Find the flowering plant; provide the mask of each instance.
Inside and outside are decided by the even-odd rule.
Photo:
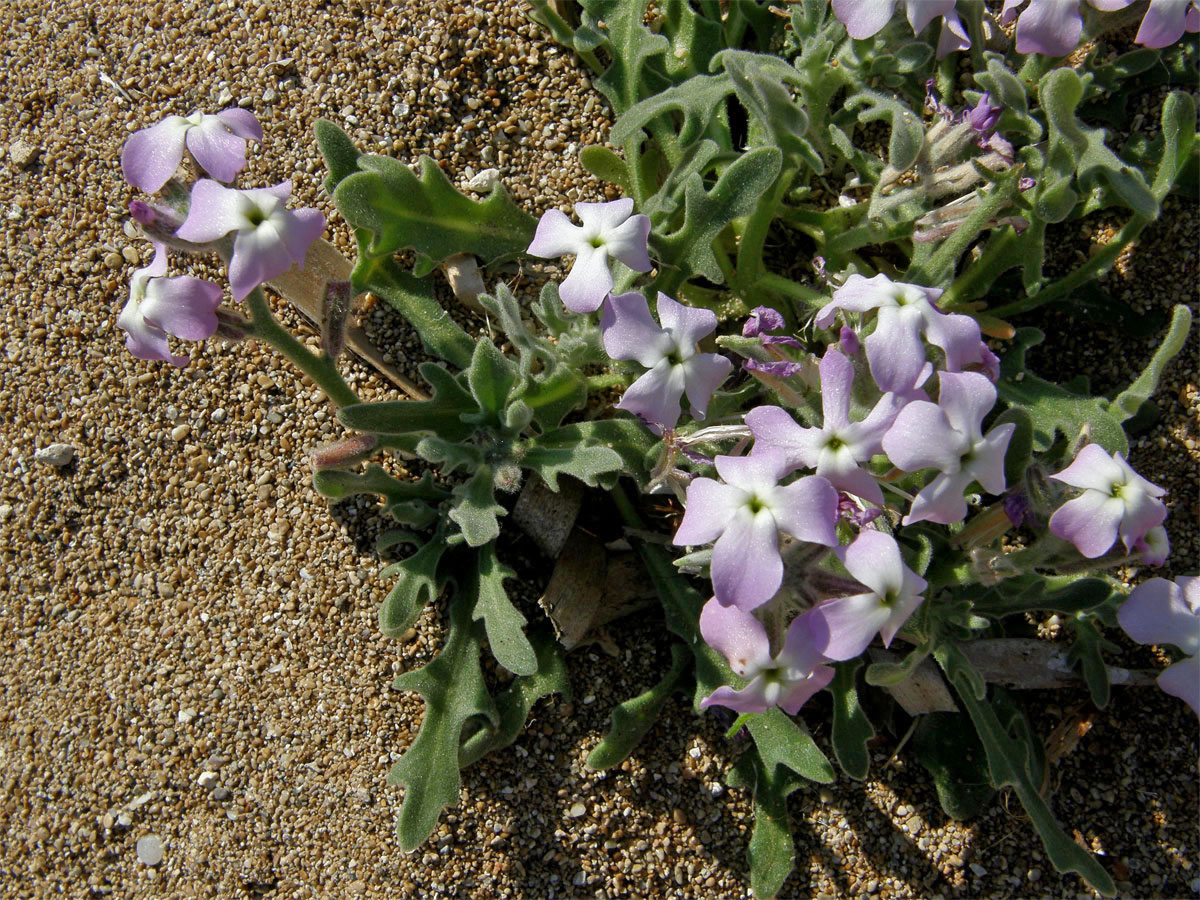
[[[859,693],[889,692],[913,678],[946,680],[955,694],[940,711],[906,707],[918,736],[953,723],[983,746],[970,783],[923,755],[947,811],[964,817],[988,800],[978,785],[1014,790],[1056,866],[1111,894],[1110,875],[1059,826],[1038,786],[1045,758],[1022,715],[973,659],[974,639],[1024,635],[1027,613],[1058,614],[1074,637],[1069,657],[1099,707],[1111,692],[1102,628],[1120,623],[1135,639],[1166,640],[1166,617],[1196,628],[1192,583],[1123,606],[1125,588],[1104,569],[1167,560],[1163,491],[1129,467],[1126,430],[1144,415],[1164,367],[1183,345],[1192,317],[1180,305],[1141,377],[1110,398],[1042,379],[1025,367],[1025,352],[1044,335],[1008,321],[1086,290],[1153,218],[1192,158],[1197,109],[1186,91],[1166,96],[1159,139],[1113,150],[1100,121],[1137,89],[1136,76],[1155,66],[1183,80],[1195,60],[1191,44],[1108,57],[1098,42],[1076,68],[1047,55],[1046,0],[1022,10],[1013,48],[979,2],[909,3],[893,22],[894,4],[798,2],[786,16],[767,4],[656,4],[584,0],[575,23],[539,1],[530,14],[590,66],[615,115],[609,147],[585,147],[581,161],[622,198],[556,211],[534,220],[497,183],[482,201],[460,194],[435,162],[361,153],[334,123],[319,122],[316,136],[329,171],[325,187],[356,238],[358,255],[349,279],[323,283],[320,352],[309,350],[275,322],[262,289],[311,260],[325,221],[316,210],[288,210],[290,185],[243,190],[229,186],[261,130],[246,114],[175,116],[132,137],[122,161],[131,184],[163,194],[157,206],[135,200],[131,213],[158,248],[154,263],[136,274],[120,325],[135,356],[186,364],[167,343],[219,335],[270,341],[328,394],[350,436],[312,453],[315,487],[331,499],[375,494],[391,524],[377,546],[400,558],[383,572],[397,581],[378,612],[385,634],[405,634],[427,605],[445,597],[449,629],[438,657],[394,682],[427,702],[422,730],[388,777],[405,788],[398,833],[406,850],[422,844],[460,792],[460,768],[515,739],[540,696],[566,692],[565,645],[510,597],[499,536],[521,490],[590,488],[589,502],[623,524],[661,598],[665,628],[681,640],[662,682],[614,710],[612,729],[588,759],[597,768],[619,764],[649,730],[668,695],[692,678],[696,709],[729,709],[754,742],[730,777],[753,792],[756,819],[749,868],[756,896],[776,893],[793,865],[786,798],[806,781],[830,782],[836,771],[798,714],[821,691],[832,695],[832,756],[848,776],[865,778],[873,730]],[[409,399],[362,404],[337,372],[353,296],[369,291],[405,315],[431,357]],[[1075,270],[1051,277],[1042,264],[1052,225],[1110,207],[1129,212],[1115,238]],[[466,259],[481,267],[492,287],[474,297],[500,340],[474,336],[436,299],[435,270]],[[569,274],[530,299],[497,277],[514,260],[533,265],[573,255]],[[167,274],[169,249],[223,257],[237,311],[213,282]],[[1079,33],[1094,41],[1127,14],[1095,1],[1081,13]],[[1143,28],[1157,47],[1175,19],[1152,3]],[[426,471],[417,481],[368,461],[386,452]],[[173,175],[185,153],[209,176],[189,185]],[[649,494],[662,494],[678,521],[650,521]],[[484,648],[512,678],[498,690],[485,671]],[[1194,658],[1200,640],[1190,631],[1174,642]],[[1171,674],[1163,686],[1194,700]]]

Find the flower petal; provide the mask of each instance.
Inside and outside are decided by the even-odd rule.
[[[675,347],[685,356],[691,355],[697,342],[717,328],[717,319],[715,313],[707,309],[687,307],[659,291],[656,307],[660,323],[665,331],[670,334]]]
[[[643,295],[636,291],[609,296],[605,304],[600,325],[605,352],[612,358],[619,360],[635,360],[649,369],[663,361],[672,351],[672,339],[654,320],[650,313],[647,301]]]
[[[938,404],[944,412],[950,427],[960,434],[966,444],[974,444],[982,438],[981,426],[983,419],[995,404],[997,396],[996,388],[986,376],[973,372],[941,372],[939,376],[939,389]]]
[[[771,511],[779,529],[798,539],[833,547],[837,546],[836,526],[838,515],[838,491],[827,479],[817,475],[804,477],[778,490],[779,501],[774,504]]]
[[[1070,542],[1087,558],[1096,558],[1108,551],[1116,541],[1119,526],[1126,505],[1119,499],[1100,492],[1090,490],[1060,507],[1051,517],[1048,527],[1053,534]]]
[[[563,211],[551,208],[541,218],[537,226],[534,238],[526,252],[531,255],[546,258],[553,258],[566,254],[578,254],[582,246],[590,246],[583,238],[583,229],[573,224]]]
[[[728,522],[722,535],[714,544],[711,571],[715,597],[723,605],[734,605],[748,611],[770,600],[782,584],[783,566],[778,544],[779,536],[775,520],[769,512],[761,511],[755,514],[744,506]]]
[[[905,406],[883,438],[883,450],[895,465],[905,471],[915,471],[932,466],[942,471],[957,471],[962,452],[965,448],[963,439],[950,425],[942,408],[928,401],[916,401]]]
[[[618,226],[603,233],[605,248],[611,256],[619,260],[635,272],[648,272],[652,266],[648,251],[648,238],[652,222],[647,215],[633,215]]]
[[[663,359],[628,387],[615,407],[639,416],[648,422],[667,428],[673,427],[677,422],[681,413],[681,400],[685,387],[685,372],[682,366],[672,364],[669,359]]]
[[[992,429],[972,450],[972,459],[966,469],[977,482],[990,494],[997,495],[1005,490],[1006,482],[1004,461],[1008,446],[1016,427],[1015,423],[1006,423]]]
[[[176,237],[190,242],[203,243],[215,240],[243,226],[245,221],[244,211],[247,203],[239,191],[228,188],[210,179],[202,179],[195,184],[191,191],[189,208],[187,217],[176,233]]]
[[[1125,472],[1113,456],[1107,453],[1099,444],[1088,444],[1079,450],[1074,461],[1065,469],[1048,477],[1079,489],[1098,491],[1104,494],[1110,494],[1114,486],[1125,481]]]
[[[184,117],[170,116],[153,126],[134,133],[125,143],[121,157],[121,165],[124,176],[131,185],[149,193],[157,192],[174,174],[182,159],[186,134],[192,125]]]
[[[632,216],[634,205],[633,198],[622,198],[614,201],[600,202],[577,202],[574,207],[575,213],[586,228],[595,230],[599,233],[607,233],[618,227]]]
[[[141,314],[139,303],[132,298],[126,304],[117,320],[117,326],[126,332],[126,349],[137,358],[150,361],[166,361],[179,367],[186,365],[190,358],[186,356],[175,356],[170,352],[166,334],[146,321]]]
[[[236,107],[232,107],[216,114],[214,118],[218,119],[234,134],[246,140],[251,140],[261,143],[263,136],[261,125],[255,116],[247,110]]]
[[[744,491],[713,479],[700,477],[692,480],[687,488],[685,513],[672,542],[678,546],[698,546],[716,540],[724,531],[729,522],[738,510],[744,507],[747,499]]]
[[[223,183],[231,183],[245,165],[246,157],[246,140],[231,132],[222,120],[216,116],[202,116],[200,123],[189,130],[186,139],[186,146],[202,169],[210,176]]]
[[[1063,56],[1075,49],[1081,37],[1083,24],[1079,8],[1079,0],[1030,0],[1030,4],[1020,16],[1018,23],[1016,49],[1023,54],[1034,52],[1053,57]]]
[[[863,652],[889,618],[889,611],[880,604],[874,592],[824,601],[813,608],[811,613],[820,618],[828,632],[828,639],[822,651],[830,660],[841,661],[855,658]]]
[[[906,14],[910,24],[915,34],[919,34],[933,19],[953,12],[956,0],[905,0]]]
[[[893,15],[895,8],[895,0],[833,0],[832,6],[835,15],[845,26],[849,35],[855,39],[865,39],[874,35],[884,28]]]
[[[1179,647],[1189,654],[1200,653],[1200,617],[1185,601],[1183,586],[1157,576],[1133,589],[1118,611],[1118,621],[1122,629],[1135,641],[1141,644],[1171,644]]]
[[[1179,40],[1184,33],[1187,14],[1192,0],[1154,0],[1147,9],[1135,38],[1135,42],[1150,48],[1160,49],[1169,46]]]
[[[827,687],[836,674],[834,669],[828,666],[819,666],[805,679],[790,683],[776,704],[790,715],[796,715],[804,704],[814,695]]]
[[[679,366],[683,373],[686,394],[690,404],[693,417],[698,420],[705,418],[708,404],[714,392],[728,376],[733,367],[732,361],[718,354],[698,354]]]
[[[772,708],[772,704],[768,703],[762,692],[762,683],[752,683],[739,691],[727,686],[721,686],[700,702],[700,708],[705,709],[713,705],[720,705],[739,713],[760,713]]]
[[[714,599],[710,599],[702,610],[699,623],[702,636],[707,644],[725,656],[730,666],[739,676],[748,677],[747,672],[753,674],[772,662],[768,637],[764,626],[751,614],[733,606],[724,606]]]
[[[1192,656],[1170,666],[1158,677],[1157,682],[1162,691],[1186,701],[1196,714],[1200,717],[1200,656]]]
[[[142,316],[149,323],[167,333],[186,340],[203,340],[213,335],[217,330],[218,322],[215,311],[221,304],[223,297],[222,289],[216,284],[190,276],[179,276],[171,278],[154,278],[147,287],[145,298],[141,305]]]
[[[885,306],[879,310],[875,329],[864,341],[872,378],[883,391],[906,391],[917,385],[926,362],[925,349],[921,340],[922,312],[918,306],[910,305],[902,307]]]
[[[613,285],[612,275],[609,268],[607,252],[602,248],[596,248],[587,243],[578,248],[576,260],[570,272],[559,288],[560,297],[568,310],[577,313],[590,313],[599,308]]]
[[[850,423],[849,412],[852,398],[851,394],[855,372],[853,363],[831,344],[827,349],[819,365],[820,383],[823,420],[823,430],[828,431],[842,428]]]
[[[303,268],[310,246],[323,236],[325,225],[325,218],[321,212],[313,208],[302,208],[294,210],[280,210],[276,215],[282,220],[279,231],[294,264]]]
[[[816,428],[805,428],[797,424],[783,408],[776,406],[759,406],[747,413],[744,419],[746,426],[750,428],[755,440],[752,455],[768,449],[776,450],[784,454],[789,470],[800,467],[812,467],[816,465],[825,436],[823,430]]]
[[[239,231],[234,238],[233,255],[227,268],[232,297],[239,302],[258,286],[290,269],[293,263],[291,255],[277,228],[270,222],[264,222],[253,230]]]
[[[968,511],[964,491],[972,479],[970,473],[960,472],[951,474],[943,472],[937,476],[916,495],[908,515],[903,518],[903,524],[909,524],[920,521],[929,521],[941,524],[953,524],[965,520]]]

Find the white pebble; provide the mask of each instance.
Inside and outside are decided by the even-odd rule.
[[[174,427],[170,433],[171,438],[176,441],[182,441],[187,438],[191,431],[191,425],[184,423]]]
[[[35,451],[34,458],[36,462],[47,464],[56,467],[63,467],[69,464],[75,457],[75,449],[72,445],[64,443],[53,443],[46,447]]]
[[[148,866],[157,866],[163,858],[163,848],[161,840],[155,835],[151,834],[139,838],[136,844],[136,853],[139,861]]]
[[[586,814],[587,810],[586,806],[581,802],[577,802],[570,807],[569,814],[571,818],[579,818]]]

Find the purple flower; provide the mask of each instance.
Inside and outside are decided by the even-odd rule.
[[[1135,42],[1151,48],[1159,49],[1167,47],[1180,39],[1185,31],[1193,33],[1200,31],[1200,7],[1195,0],[1151,0],[1135,38]]]
[[[754,359],[745,359],[742,363],[743,369],[752,373],[760,373],[778,378],[790,377],[799,373],[805,368],[803,363],[786,360],[778,360],[764,363]]]
[[[816,474],[827,479],[837,488],[880,505],[884,502],[882,492],[874,477],[859,465],[882,451],[882,437],[905,404],[895,394],[885,394],[862,422],[852,422],[849,415],[854,375],[854,365],[835,347],[829,346],[820,364],[820,384],[823,418],[822,427],[806,428],[798,425],[784,409],[776,406],[762,406],[752,410],[744,418],[755,437],[754,454],[770,449],[782,451],[791,468],[816,468]]]
[[[939,473],[916,496],[904,524],[922,521],[950,524],[962,521],[968,513],[963,491],[975,480],[990,494],[1001,494],[1005,488],[1004,457],[1016,424],[1008,423],[992,428],[985,437],[982,433],[982,421],[996,402],[996,389],[986,376],[975,372],[954,373],[944,372],[939,375],[939,398],[937,404],[925,401],[913,402],[904,407],[883,439],[883,450],[896,466],[910,472],[932,467]]]
[[[1136,473],[1119,453],[1109,454],[1097,444],[1088,444],[1080,450],[1075,459],[1066,469],[1049,477],[1083,491],[1080,495],[1056,510],[1049,522],[1050,531],[1073,544],[1084,557],[1093,558],[1103,555],[1114,545],[1119,533],[1127,550],[1132,552],[1153,528],[1162,524],[1168,512],[1160,500],[1166,491]]]
[[[990,104],[990,92],[985,92],[979,99],[975,106],[966,112],[966,119],[974,130],[981,133],[993,131],[1004,108]]]
[[[1200,716],[1200,577],[1181,577],[1173,583],[1162,578],[1151,579],[1133,590],[1118,612],[1118,621],[1124,631],[1134,640],[1143,644],[1171,644],[1180,648],[1185,655],[1184,659],[1170,666],[1159,675],[1157,683],[1164,691],[1185,701]]]
[[[898,544],[893,537],[878,531],[864,530],[849,546],[836,550],[850,575],[869,590],[865,593],[824,601],[810,611],[824,623],[829,638],[821,653],[833,661],[856,658],[870,643],[877,632],[881,635],[885,646],[889,645],[899,629],[920,605],[927,582],[904,564]]]
[[[1134,549],[1141,553],[1142,559],[1147,565],[1158,566],[1164,565],[1170,554],[1170,543],[1168,534],[1165,528],[1161,526],[1156,526],[1148,531],[1142,538],[1135,543]]]
[[[767,449],[750,457],[716,456],[714,463],[724,483],[708,478],[695,478],[688,487],[685,515],[673,540],[676,545],[693,546],[715,541],[711,566],[711,572],[716,598],[722,605],[733,605],[747,611],[767,602],[778,590],[784,577],[779,545],[780,533],[827,546],[837,546],[835,527],[839,494],[827,480],[818,476],[804,477],[783,487],[777,482],[791,470],[782,452]]]
[[[614,284],[608,263],[609,256],[614,257],[636,272],[650,271],[651,263],[646,248],[651,223],[647,215],[633,214],[634,200],[626,198],[605,203],[578,203],[573,207],[583,226],[574,226],[565,214],[555,209],[548,210],[539,221],[534,239],[526,252],[542,258],[553,258],[566,254],[576,254],[576,260],[569,274],[560,286],[560,295],[566,307],[577,314],[598,310]]]
[[[956,0],[902,0],[906,14],[914,33],[919,33],[936,17],[943,16],[943,25],[939,40],[937,56],[941,58],[953,50],[969,48],[970,44],[968,35],[955,10]],[[846,27],[848,34],[855,39],[869,38],[883,29],[894,15],[897,0],[832,0],[834,14]]]
[[[126,180],[132,185],[149,193],[157,192],[172,176],[180,165],[185,147],[204,171],[221,182],[230,183],[245,164],[247,140],[262,141],[262,129],[256,118],[247,111],[233,107],[215,115],[194,112],[188,117],[170,116],[154,126],[138,131],[129,138],[122,151],[121,164]]]
[[[155,256],[149,265],[135,271],[131,279],[130,298],[118,318],[117,326],[126,332],[126,347],[135,357],[145,360],[162,360],[181,367],[187,364],[189,357],[172,355],[167,340],[168,334],[187,340],[204,340],[216,332],[218,325],[216,310],[222,301],[222,289],[217,285],[191,276],[167,277],[168,259],[166,247],[155,243]]]
[[[1083,20],[1080,11],[1080,0],[1029,0],[1029,6],[1019,14],[1017,10],[1025,0],[1005,0],[1001,15],[1001,23],[1006,24],[1019,16],[1016,35],[1016,48],[1019,53],[1039,53],[1052,57],[1063,56],[1074,50],[1079,43],[1082,34]],[[1135,0],[1087,0],[1093,7],[1105,11],[1114,11],[1130,5]]]
[[[814,324],[824,329],[832,323],[837,309],[861,314],[877,309],[875,329],[864,341],[872,375],[882,391],[904,393],[920,385],[929,373],[922,336],[945,352],[947,371],[956,372],[975,365],[987,366],[990,353],[983,342],[978,324],[971,316],[942,313],[933,303],[943,293],[940,289],[893,282],[882,274],[869,279],[854,273],[834,294],[833,300],[818,311]]]
[[[662,328],[651,317],[646,299],[641,293],[631,292],[609,297],[602,316],[601,329],[605,350],[614,359],[635,360],[649,369],[628,388],[617,406],[639,416],[648,422],[666,428],[674,427],[681,413],[681,398],[686,392],[694,418],[703,419],[712,394],[734,367],[729,360],[717,354],[697,352],[697,342],[716,328],[717,320],[713,311],[687,307],[659,292],[657,300],[657,309]]]
[[[225,187],[209,179],[203,179],[194,186],[187,218],[176,232],[178,239],[205,244],[234,232],[233,255],[229,262],[229,279],[233,297],[239,301],[261,284],[284,273],[295,265],[303,267],[309,246],[321,236],[325,223],[323,215],[316,209],[289,210],[285,208],[291,189],[290,180],[275,187],[241,191]]]
[[[833,669],[822,664],[827,661],[818,650],[825,637],[818,621],[809,613],[796,617],[787,630],[783,647],[777,656],[772,657],[766,628],[752,615],[738,608],[722,606],[715,598],[705,605],[700,618],[701,633],[706,643],[723,654],[736,674],[750,682],[743,689],[736,690],[728,686],[719,687],[701,702],[701,708],[719,704],[740,713],[761,713],[777,706],[794,716],[807,700],[830,683],[835,673]]]

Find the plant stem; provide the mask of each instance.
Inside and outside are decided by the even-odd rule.
[[[593,391],[602,390],[613,387],[624,387],[629,385],[630,379],[628,375],[617,373],[605,373],[586,377],[585,381],[589,392]]]
[[[787,277],[771,272],[763,272],[753,286],[777,293],[798,301],[807,307],[817,308],[826,304],[830,300],[823,293],[805,285],[800,284]]]
[[[1129,243],[1133,241],[1150,221],[1138,215],[1133,215],[1112,240],[1106,246],[1073,272],[1030,297],[988,310],[992,316],[1005,317],[1023,313],[1066,296],[1082,285],[1098,277],[1109,269]]]
[[[250,314],[247,331],[249,336],[261,339],[270,344],[321,388],[338,408],[359,403],[359,398],[347,384],[338,371],[335,360],[325,354],[317,355],[309,350],[275,319],[260,286],[254,289],[246,299],[246,306]]]

